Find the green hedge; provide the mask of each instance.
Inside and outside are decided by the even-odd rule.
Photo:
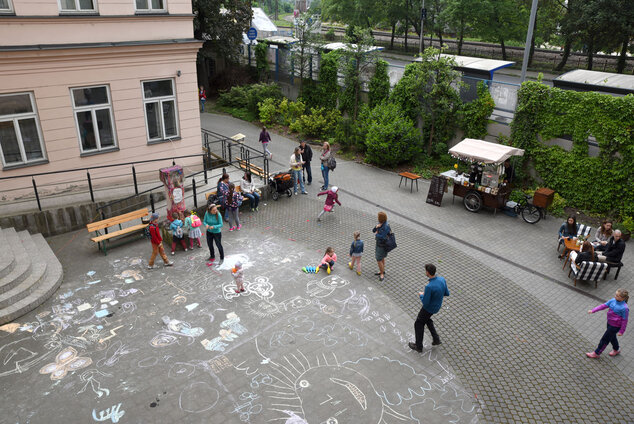
[[[544,184],[559,193],[571,206],[596,212],[624,217],[634,215],[634,96],[615,97],[594,92],[576,92],[551,88],[537,82],[524,82],[518,94],[518,102],[511,128],[511,137],[513,145],[527,150],[524,158],[530,158]],[[571,136],[573,143],[572,151],[567,151],[560,147],[544,145],[540,140],[548,140],[566,135]],[[588,157],[588,139],[594,135],[600,150],[599,157]]]

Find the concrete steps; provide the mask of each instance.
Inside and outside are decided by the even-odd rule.
[[[0,325],[12,321],[34,309],[49,298],[57,289],[62,281],[63,271],[60,263],[41,234],[32,235],[26,231],[17,232],[12,228],[0,230],[0,240],[6,248],[3,255],[12,258],[8,261],[0,262],[0,266],[7,262],[4,269],[8,269],[0,279]]]

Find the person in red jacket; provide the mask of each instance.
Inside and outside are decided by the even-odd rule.
[[[156,256],[160,253],[162,259],[163,259],[165,266],[172,266],[173,262],[169,261],[164,249],[162,241],[163,241],[158,224],[159,214],[154,212],[151,216],[151,221],[149,225],[149,231],[151,238],[152,249],[152,253],[148,265],[148,269],[153,269]]]
[[[332,212],[335,204],[335,202],[341,206],[341,204],[338,198],[338,187],[334,186],[331,189],[323,191],[317,194],[316,196],[327,195],[324,207],[318,216],[317,221],[321,221],[322,215],[326,212]]]

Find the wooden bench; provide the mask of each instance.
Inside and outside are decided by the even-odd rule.
[[[130,222],[137,219],[140,219],[149,215],[148,209],[144,208],[114,217],[99,221],[87,224],[86,229],[87,227],[88,232],[95,232],[95,236],[90,239],[96,243],[101,251],[107,256],[107,245],[112,238],[128,235],[143,230],[150,224],[148,223],[143,223],[124,228],[122,228],[122,224]],[[107,228],[119,225],[119,231],[107,232]],[[100,231],[105,230],[103,234]]]
[[[238,157],[235,158],[237,159],[239,163],[241,168],[246,171],[250,171],[252,175],[253,174],[261,178],[264,178],[265,174],[263,169],[251,163],[248,163],[244,160]]]
[[[402,172],[398,175],[402,177],[399,183],[399,187],[400,187],[402,182],[404,178],[405,180],[405,188],[407,185],[407,181],[410,180],[410,192],[414,191],[413,190],[413,185],[415,180],[417,188],[417,192],[418,190],[418,181],[421,177],[421,176],[408,172]]]

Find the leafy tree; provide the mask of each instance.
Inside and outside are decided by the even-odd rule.
[[[421,140],[420,134],[415,127],[414,123],[396,104],[388,103],[382,103],[364,113],[362,122],[359,123],[365,130],[366,162],[387,166],[394,166],[411,159],[420,152]]]
[[[480,80],[477,85],[478,98],[470,102],[463,105],[462,112],[461,126],[464,132],[464,136],[468,138],[483,139],[488,133],[487,127],[489,118],[493,112],[495,104],[486,84]]]
[[[349,25],[356,25],[365,28],[371,28],[383,19],[385,15],[384,8],[384,2],[379,0],[322,0],[322,15],[327,19],[333,20],[345,23]]]
[[[507,59],[506,48],[506,42],[510,40],[520,41],[525,41],[526,27],[528,20],[528,14],[526,8],[517,0],[480,0],[478,6],[474,11],[475,15],[474,32],[478,35],[485,41],[496,42],[501,45],[503,61]]]
[[[256,68],[258,75],[258,80],[268,79],[269,71],[269,63],[267,57],[268,43],[264,42],[259,42],[255,47]]]
[[[205,41],[198,55],[199,62],[205,57],[209,57],[212,53],[231,61],[237,61],[240,46],[242,42],[242,34],[248,30],[252,15],[251,3],[241,0],[192,0],[192,4],[194,16],[194,35],[196,39]]]
[[[304,84],[306,78],[312,80],[311,72],[313,67],[313,57],[315,52],[321,43],[321,38],[319,33],[320,29],[320,23],[317,19],[313,19],[309,13],[303,13],[297,20],[295,36],[298,40],[292,47],[292,54],[293,52],[295,66],[299,73],[300,83],[299,91],[301,96],[303,93]]]
[[[388,99],[390,90],[390,82],[388,72],[389,63],[381,59],[376,62],[374,74],[369,83],[369,92],[368,96],[369,100],[369,106],[372,108]]]
[[[441,56],[439,50],[434,48],[427,48],[421,56],[422,61],[413,63],[406,66],[404,75],[392,92],[390,99],[393,103],[399,105],[405,114],[414,121],[419,120],[419,125],[427,141],[427,153],[432,155],[434,143],[445,143],[450,140],[454,133],[461,102],[459,94],[455,87],[460,78],[460,73],[454,69],[455,63],[453,58],[446,56]]]
[[[455,29],[458,37],[458,41],[457,45],[458,55],[462,53],[463,42],[465,34],[469,29],[474,20],[474,12],[479,2],[478,0],[445,0],[445,8],[441,11],[441,15],[446,22]]]
[[[332,51],[328,53],[322,53],[319,74],[320,107],[331,109],[336,109],[340,90],[338,83],[338,71],[340,54],[336,51]]]
[[[352,116],[353,120],[357,118],[361,93],[361,75],[371,63],[375,63],[377,52],[368,50],[373,46],[373,39],[368,29],[359,29],[358,27],[354,29],[353,36],[349,38],[347,36],[346,46],[343,53],[346,57],[347,63],[345,70],[344,85],[344,90],[340,102],[340,109]],[[356,43],[350,42],[355,40]]]

